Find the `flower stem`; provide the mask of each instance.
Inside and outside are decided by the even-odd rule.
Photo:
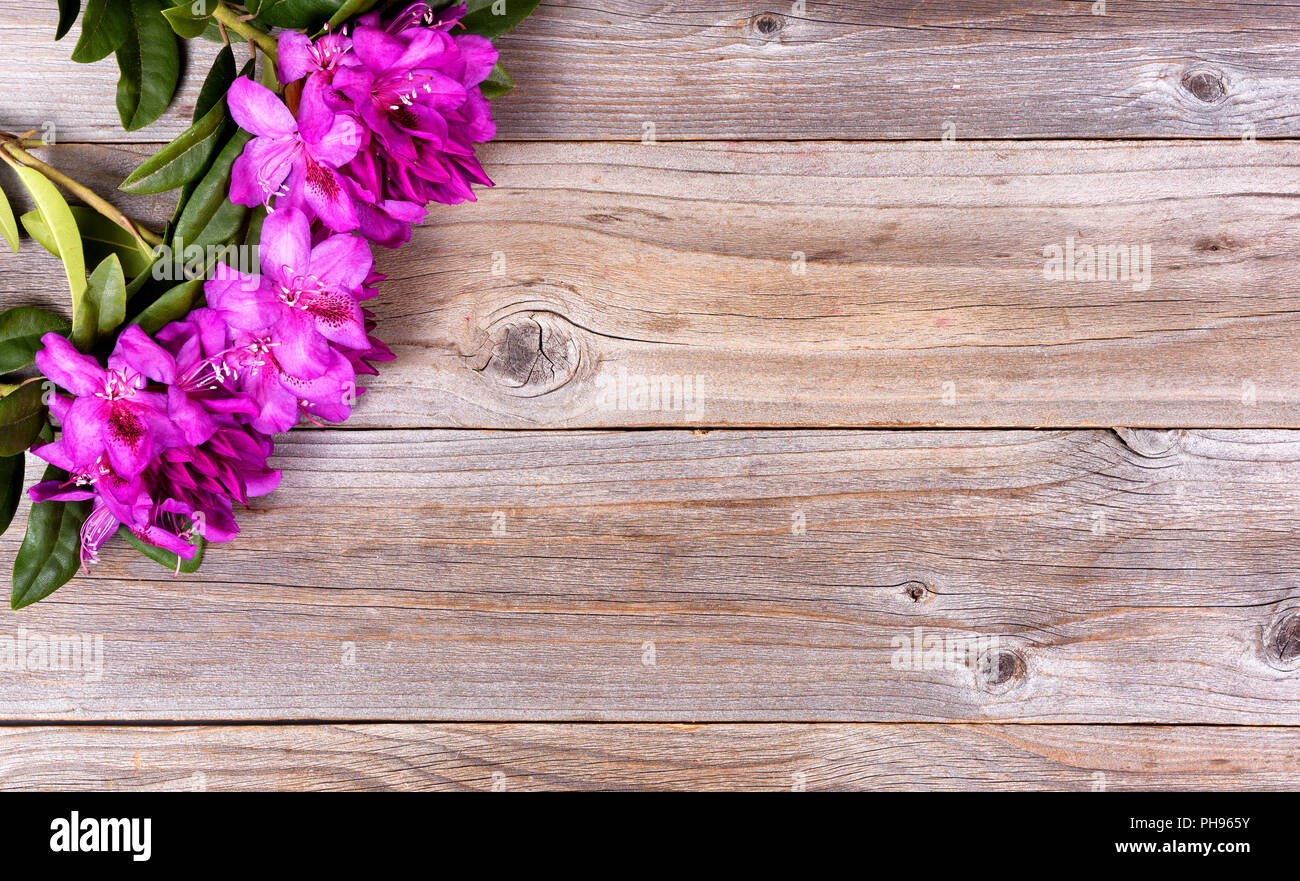
[[[212,17],[224,26],[237,33],[254,43],[267,55],[270,60],[278,64],[278,44],[276,39],[270,35],[259,30],[240,18],[236,12],[223,2],[219,2],[212,10]]]
[[[76,181],[24,150],[17,141],[6,135],[0,135],[0,143],[6,155],[2,157],[11,164],[20,164],[39,172],[84,202],[88,206],[130,233],[146,252],[152,252],[152,248],[162,243],[162,238],[157,234],[134,222],[118,209],[84,185]]]

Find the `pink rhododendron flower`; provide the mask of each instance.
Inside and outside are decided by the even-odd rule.
[[[333,231],[348,231],[359,226],[355,208],[335,169],[351,160],[360,147],[362,131],[353,116],[336,113],[327,106],[321,93],[324,82],[305,88],[297,119],[271,90],[244,77],[233,83],[226,98],[232,115],[241,128],[255,135],[233,166],[230,199],[238,204],[259,205],[278,197],[311,212]]]

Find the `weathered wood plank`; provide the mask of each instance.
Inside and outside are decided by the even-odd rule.
[[[740,144],[497,144],[485,152],[497,185],[473,205],[435,208],[409,248],[379,254],[379,267],[391,276],[372,305],[398,355],[361,405],[355,424],[382,427],[560,427],[673,425],[1300,426],[1300,375],[1293,361],[1300,334],[1300,230],[1294,222],[1300,144],[1002,142],[982,145]],[[1150,279],[1047,280],[1045,249],[1069,241],[1150,251]],[[0,303],[61,302],[52,258],[30,247],[21,257],[0,256]],[[53,150],[52,159],[108,177],[126,172],[143,148],[85,146]],[[167,199],[125,199],[123,205],[156,224],[171,209]],[[675,392],[668,400],[637,394],[662,377]]]
[[[177,579],[123,547],[109,546],[103,565],[0,626],[0,659],[17,644],[40,647],[34,635],[84,634],[93,641],[81,670],[49,670],[30,660],[0,671],[0,717],[6,720],[825,721],[971,721],[1300,724],[1300,577],[1295,554],[1300,505],[1300,435],[1293,432],[1124,432],[1056,432],[293,432],[279,448],[286,485],[245,516],[239,542],[210,550],[200,575]],[[0,559],[12,558],[19,535],[0,538]]]
[[[629,0],[577,5],[550,1],[500,46],[519,87],[496,106],[504,138],[641,140],[648,122],[659,139],[939,139],[950,124],[957,138],[1054,138],[1294,136],[1300,133],[1300,48],[1293,39],[1300,11],[1292,4],[1208,1],[1111,3],[1105,16],[1092,15],[1093,2],[958,0],[939,2],[808,2],[802,15],[786,4],[708,0],[666,3]],[[64,140],[121,140],[114,108],[115,68],[111,59],[86,68],[68,60],[77,30],[59,44],[52,42],[57,13],[53,5],[0,0],[0,31],[6,47],[0,127],[37,127],[53,122]],[[179,108],[148,132],[168,138],[180,131],[214,47],[196,42]]]
[[[251,727],[21,727],[0,729],[0,790],[494,790],[1045,790],[1300,790],[1300,729],[1276,728],[1025,725],[773,724],[767,725],[373,724]]]

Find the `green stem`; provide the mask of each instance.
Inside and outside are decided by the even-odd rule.
[[[212,17],[226,27],[254,43],[274,62],[278,64],[278,43],[274,37],[253,27],[239,17],[237,13],[223,2],[219,2],[212,10]]]
[[[135,238],[145,251],[152,251],[153,247],[162,244],[162,238],[157,234],[134,222],[118,209],[84,185],[74,180],[26,151],[15,141],[7,137],[0,137],[0,144],[8,155],[3,157],[12,164],[17,163],[37,171],[83,201],[86,205],[123,228]]]

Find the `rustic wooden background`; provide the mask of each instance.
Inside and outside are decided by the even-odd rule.
[[[0,672],[0,787],[9,788],[1259,788],[1300,788],[1300,141],[1300,7],[1281,3],[1111,0],[1102,16],[1088,0],[904,2],[612,2],[548,3],[501,47],[520,87],[497,106],[501,140],[482,151],[497,185],[472,206],[436,209],[409,249],[380,256],[390,279],[375,304],[397,356],[344,429],[294,431],[279,448],[285,486],[245,515],[239,542],[211,550],[199,575],[177,579],[123,547],[40,605],[7,616],[0,633],[100,634],[103,676]],[[126,137],[115,119],[113,61],[79,67],[53,39],[55,5],[0,0],[0,129],[56,128],[51,160],[108,193],[137,161],[185,125],[210,49],[196,48],[177,107],[153,127]],[[1044,281],[1043,248],[1067,240],[1152,246],[1153,283]],[[622,374],[701,376],[696,412],[613,410],[599,391]],[[31,246],[0,259],[0,304],[62,304],[53,259]],[[929,635],[993,647],[968,664],[910,671],[891,665],[895,639]],[[163,198],[118,197],[132,213],[157,223],[171,208]],[[0,538],[0,559],[11,560],[21,534]]]

